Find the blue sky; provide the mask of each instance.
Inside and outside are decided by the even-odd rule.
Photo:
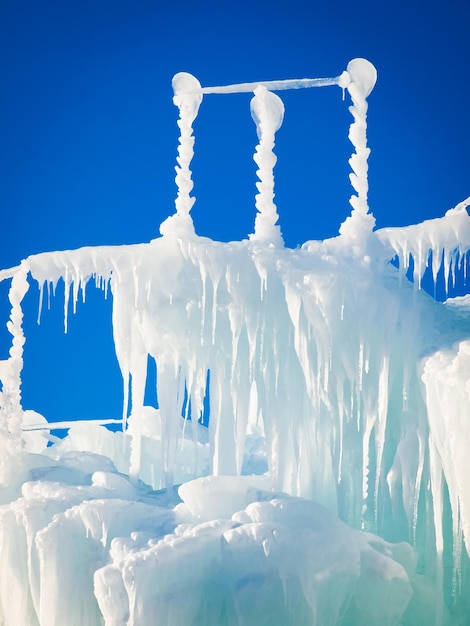
[[[470,118],[469,109],[470,9],[462,0],[375,2],[267,2],[181,2],[139,1],[25,2],[18,0],[0,5],[0,210],[2,233],[0,268],[10,267],[31,253],[91,245],[146,242],[158,235],[158,226],[174,209],[174,168],[177,142],[176,109],[172,103],[171,77],[178,71],[190,71],[205,85],[261,80],[338,75],[353,57],[367,57],[378,69],[378,84],[369,99],[370,205],[379,226],[404,225],[439,216],[470,194]],[[338,88],[282,93],[286,108],[284,123],[277,136],[276,199],[286,245],[294,246],[306,240],[334,236],[349,211],[348,157],[352,149],[346,137],[350,116]],[[33,288],[27,298],[25,366],[23,393],[25,408],[35,408],[51,419],[116,416],[119,412],[119,374],[112,351],[109,304],[90,288],[87,303],[71,321],[69,335],[63,336],[61,297],[57,297],[38,328],[34,322],[37,293]],[[197,233],[224,241],[244,238],[253,228],[255,168],[252,157],[257,135],[249,113],[249,93],[230,96],[206,96],[195,124],[196,153],[193,165],[196,202],[193,213]],[[0,285],[2,325],[8,314],[5,285]],[[9,336],[0,333],[1,358],[7,355]],[[83,363],[89,354],[94,355],[83,376]]]

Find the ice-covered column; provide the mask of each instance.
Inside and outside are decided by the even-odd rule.
[[[256,173],[260,180],[256,185],[259,192],[255,198],[255,205],[258,212],[255,219],[255,233],[249,236],[251,240],[261,241],[279,246],[284,244],[278,222],[279,216],[274,201],[274,179],[273,170],[277,160],[273,150],[275,142],[275,134],[282,124],[284,112],[284,106],[282,101],[279,97],[261,85],[254,90],[255,95],[250,104],[251,114],[256,125],[259,142],[255,149],[254,160],[259,168]]]
[[[349,109],[354,119],[349,130],[349,138],[353,145],[354,152],[348,161],[353,171],[350,175],[350,181],[357,195],[351,195],[350,202],[353,209],[351,214],[340,227],[340,233],[350,237],[355,240],[361,240],[371,232],[375,225],[375,219],[369,211],[368,202],[368,158],[371,150],[367,147],[367,99],[375,84],[377,77],[377,70],[367,59],[357,58],[349,62],[347,69],[350,79],[347,89],[351,97],[353,104]]]
[[[165,235],[171,235],[182,237],[194,235],[194,227],[190,212],[195,200],[190,194],[193,188],[192,174],[190,167],[191,161],[194,154],[194,140],[192,125],[197,115],[202,99],[201,85],[197,79],[189,73],[181,72],[174,76],[172,83],[174,94],[173,102],[179,109],[179,117],[178,124],[180,131],[175,181],[178,189],[176,201],[176,213],[165,220],[160,226],[160,234]]]
[[[29,288],[29,284],[27,280],[28,268],[24,260],[13,275],[8,296],[11,306],[10,318],[6,325],[12,337],[12,342],[9,352],[9,359],[0,362],[0,377],[2,384],[2,390],[0,398],[0,412],[1,416],[0,427],[0,432],[3,438],[6,449],[13,451],[21,448],[22,428],[23,413],[21,403],[21,373],[23,365],[23,348],[25,340],[22,324],[23,320],[22,301]]]

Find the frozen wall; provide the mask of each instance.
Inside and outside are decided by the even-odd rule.
[[[161,225],[162,236],[146,244],[39,254],[0,274],[0,280],[11,280],[10,357],[0,363],[1,446],[0,623],[18,626],[82,625],[213,624],[456,624],[468,614],[470,525],[470,491],[465,476],[470,433],[467,424],[470,320],[466,298],[441,304],[420,290],[420,282],[430,258],[434,280],[442,268],[447,284],[465,269],[470,237],[469,199],[441,218],[406,228],[377,230],[367,203],[367,98],[376,81],[375,67],[363,59],[354,59],[339,77],[203,88],[190,74],[179,74],[174,78],[175,102],[180,111],[176,212]],[[22,300],[32,278],[42,294],[61,279],[65,284],[64,318],[91,281],[112,294],[114,344],[123,379],[123,433],[112,433],[96,424],[72,423],[67,438],[46,448],[44,418],[21,407],[21,373],[23,357]],[[284,247],[274,195],[275,134],[282,122],[285,107],[273,89],[334,86],[347,90],[352,102],[351,213],[332,240],[309,241],[295,251]],[[254,154],[258,176],[254,230],[245,241],[222,243],[196,236],[191,214],[192,125],[205,94],[254,91],[251,107],[259,142]],[[143,406],[149,356],[157,362],[157,407]],[[414,285],[405,277],[412,262]]]

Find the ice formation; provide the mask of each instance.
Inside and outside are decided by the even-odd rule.
[[[0,363],[0,432],[2,451],[0,470],[0,623],[6,626],[243,625],[441,625],[467,623],[470,615],[470,499],[466,455],[470,442],[467,411],[470,398],[470,304],[466,296],[440,303],[419,289],[428,264],[435,282],[441,270],[448,286],[465,267],[470,243],[469,198],[437,220],[410,227],[377,229],[368,205],[366,102],[376,80],[376,69],[365,59],[354,59],[339,77],[204,87],[190,74],[176,74],[173,83],[179,120],[176,212],[161,224],[161,237],[140,245],[89,248],[33,255],[0,276],[10,282],[10,357]],[[104,423],[70,422],[64,440],[47,435],[51,427],[42,416],[21,406],[21,376],[24,342],[22,300],[33,278],[41,294],[62,279],[65,285],[64,319],[90,281],[112,293],[114,343],[123,379],[122,432],[109,432]],[[275,134],[282,122],[285,107],[273,90],[338,85],[352,98],[351,213],[332,240],[308,241],[299,249],[284,248],[274,196]],[[192,125],[205,95],[252,91],[251,111],[260,141],[254,155],[258,176],[254,232],[244,241],[224,243],[196,236],[191,214],[193,136]],[[148,358],[155,359],[158,406],[144,406]]]

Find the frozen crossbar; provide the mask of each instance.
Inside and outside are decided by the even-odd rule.
[[[343,71],[341,75],[331,78],[316,78],[290,79],[284,80],[264,81],[241,83],[223,86],[201,87],[201,94],[222,94],[233,93],[254,92],[257,87],[261,86],[265,88],[269,91],[275,91],[316,87],[320,87],[338,85],[343,89],[347,88],[351,81],[348,71]]]

